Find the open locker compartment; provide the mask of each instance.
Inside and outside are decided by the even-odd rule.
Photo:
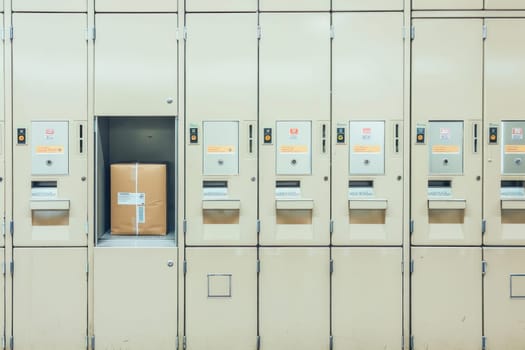
[[[100,247],[176,247],[177,207],[177,181],[178,177],[177,156],[177,117],[104,117],[100,116],[95,118],[95,209],[96,245]],[[161,164],[166,166],[166,173],[165,203],[166,211],[166,230],[161,234],[140,235],[139,231],[116,235],[111,230],[112,211],[111,200],[111,164]],[[139,211],[135,220],[138,222]],[[152,177],[153,182],[158,180]]]

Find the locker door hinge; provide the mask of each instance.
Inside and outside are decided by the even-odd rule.
[[[87,41],[92,40],[96,40],[96,28],[94,27],[90,28],[87,28],[86,33],[86,39]]]
[[[401,271],[403,275],[404,273],[404,261],[402,261],[401,264]]]
[[[482,350],[486,350],[486,336],[482,336]]]
[[[91,349],[94,350],[95,350],[95,344],[96,344],[95,340],[95,336],[93,335],[91,338]]]
[[[6,237],[5,236],[6,232],[6,225],[5,216],[2,221],[2,236]]]
[[[3,336],[2,337],[1,341],[2,345],[2,349],[5,349],[6,344],[5,341],[5,335]]]
[[[402,37],[404,41],[406,38],[406,33],[407,29],[404,25],[402,28]]]
[[[186,26],[184,26],[183,29],[183,40],[185,40],[185,42],[188,38],[188,31]]]
[[[333,344],[334,346],[333,341],[333,336],[330,336],[329,341],[329,349],[332,350],[333,350]]]
[[[260,336],[257,336],[256,341],[256,349],[259,350],[260,350],[261,346],[261,341]]]
[[[183,233],[186,234],[187,232],[187,228],[188,224],[186,219],[184,219],[183,222]]]
[[[482,34],[483,40],[487,39],[487,24],[484,24],[482,28]]]
[[[14,28],[11,26],[9,29],[9,37],[11,41],[14,39]]]
[[[411,40],[414,40],[415,38],[415,28],[416,27],[412,26],[410,28],[410,36]]]
[[[14,348],[14,338],[12,335],[10,338],[10,349],[13,350]]]
[[[334,220],[330,220],[329,229],[330,234],[333,234],[334,230]]]
[[[89,262],[86,262],[86,274],[89,274]]]
[[[485,275],[487,271],[487,263],[486,261],[482,261],[482,275]]]
[[[411,334],[410,339],[409,348],[410,350],[414,350],[414,336],[412,335]]]
[[[89,336],[86,335],[85,338],[85,346],[86,350],[89,349]]]
[[[5,277],[6,271],[6,266],[5,262],[6,261],[2,262],[2,273]]]
[[[187,271],[187,262],[185,259],[183,262],[183,274],[186,275]]]
[[[187,346],[186,340],[186,336],[183,336],[183,350],[185,350]]]
[[[411,260],[410,263],[410,273],[412,274],[414,271],[414,260]]]
[[[256,272],[259,273],[260,273],[261,269],[261,264],[259,258],[256,263]]]
[[[257,220],[256,223],[256,230],[257,234],[259,234],[261,229],[261,224],[260,220]]]
[[[405,338],[402,334],[401,347],[401,349],[404,350],[405,348]]]
[[[176,336],[176,350],[180,349],[179,348],[179,336]]]
[[[11,261],[10,264],[10,274],[13,275],[14,275],[14,261]]]
[[[410,220],[409,227],[409,231],[411,235],[414,231],[414,227],[415,225],[414,220]]]
[[[330,273],[332,274],[334,271],[334,263],[333,259],[330,259]]]
[[[482,220],[482,234],[485,234],[486,232],[486,220],[484,220],[486,219]]]
[[[10,233],[12,237],[14,233],[14,221],[10,221]]]
[[[332,24],[330,27],[330,38],[333,39],[335,38],[335,28]]]
[[[89,233],[89,222],[90,221],[86,220],[85,225],[85,234],[88,235]]]
[[[256,34],[257,39],[260,40],[262,37],[262,27],[259,25],[257,25],[257,29]]]

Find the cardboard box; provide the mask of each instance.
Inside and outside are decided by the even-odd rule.
[[[115,235],[167,235],[167,189],[166,184],[167,168],[165,164],[124,163],[126,164],[111,164],[111,233]]]

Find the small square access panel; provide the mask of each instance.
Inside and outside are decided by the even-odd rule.
[[[230,298],[232,295],[231,291],[232,279],[232,274],[207,274],[208,284],[208,298]]]

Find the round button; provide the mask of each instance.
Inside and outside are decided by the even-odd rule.
[[[496,139],[496,135],[490,135],[490,139],[491,141],[495,141]]]
[[[339,141],[343,140],[343,136],[341,135],[339,135],[338,138],[338,140],[341,140]]]
[[[191,138],[192,141],[195,141],[196,140],[196,136],[194,135],[192,135]]]
[[[423,135],[417,135],[417,139],[418,141],[422,141],[423,139]]]
[[[26,139],[25,138],[23,135],[19,135],[21,136],[18,136],[18,140],[21,142],[22,142]]]
[[[271,138],[270,135],[267,135],[264,137],[265,141],[270,141]]]

